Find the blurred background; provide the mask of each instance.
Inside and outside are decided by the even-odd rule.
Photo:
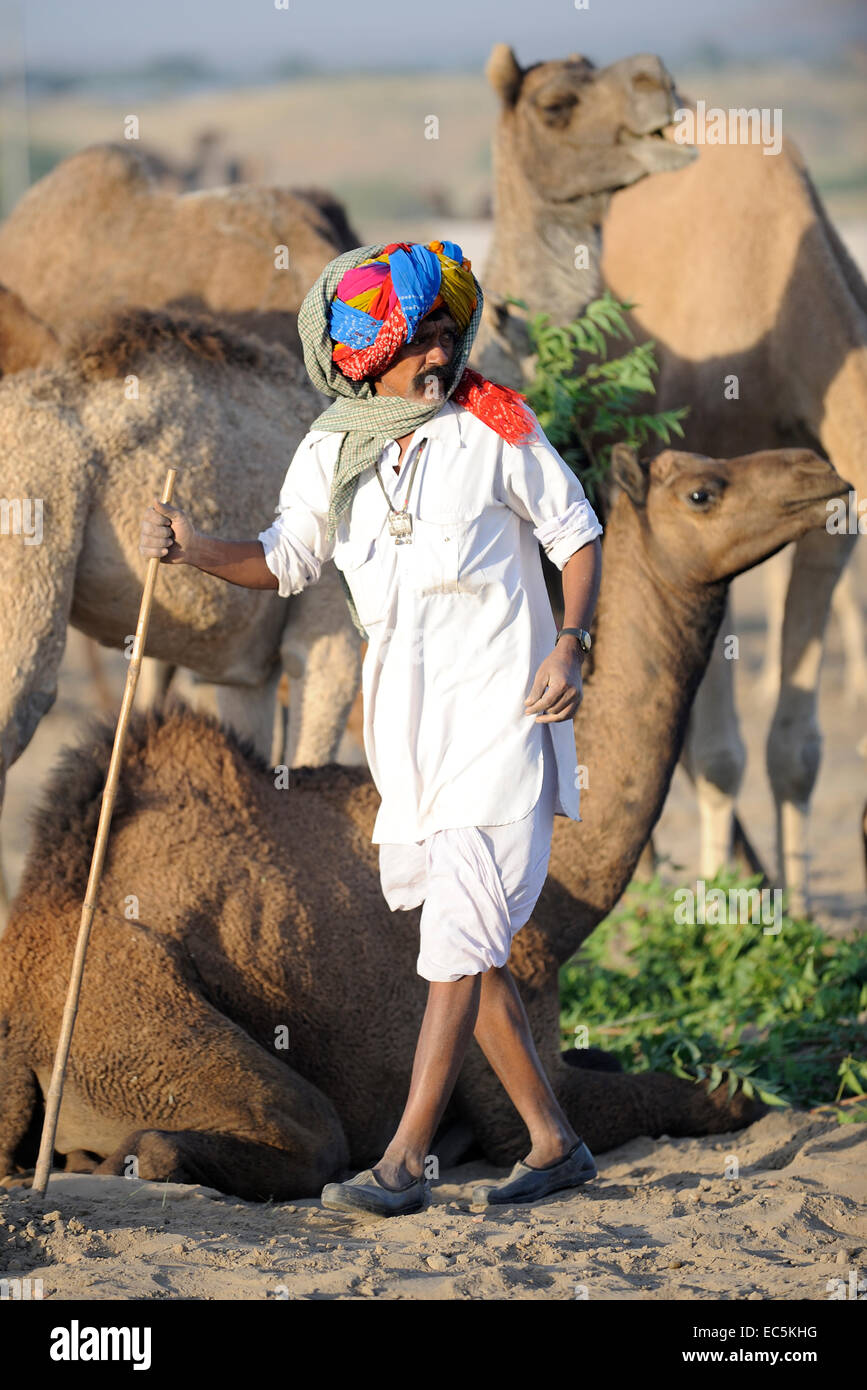
[[[575,0],[441,0],[435,7],[380,0],[162,0],[132,6],[104,0],[0,0],[0,213],[7,214],[29,186],[66,156],[96,142],[124,140],[124,118],[137,116],[142,148],[167,186],[189,191],[245,181],[327,189],[342,200],[363,241],[446,237],[460,242],[478,273],[484,269],[491,208],[491,142],[497,104],[482,72],[494,42],[509,42],[522,65],[582,52],[600,66],[632,53],[654,52],[668,65],[682,95],[717,106],[781,107],[784,133],[799,145],[830,214],[862,269],[867,271],[867,6],[857,0],[655,0],[590,0],[586,9]],[[865,922],[863,849],[856,820],[864,801],[863,712],[847,707],[839,691],[840,634],[831,624],[820,707],[826,750],[814,801],[814,895],[830,926]],[[2,826],[2,857],[11,889],[17,887],[28,837],[26,814],[59,746],[78,734],[82,712],[97,707],[84,639],[71,632],[57,704],[12,772]],[[764,742],[772,708],[750,697],[764,648],[764,589],[756,571],[735,584],[734,604],[743,646],[736,679],[750,757],[741,808],[760,851],[770,857],[774,818],[764,765]],[[659,831],[659,846],[681,870],[694,866],[698,842],[694,797],[679,770]],[[120,653],[101,651],[112,707],[116,710],[126,668]],[[863,596],[867,593],[864,545],[854,560]],[[440,138],[424,139],[424,121],[435,114]],[[53,248],[45,246],[46,274]]]
[[[121,7],[112,0],[0,0],[3,108],[2,210],[8,211],[27,186],[67,155],[97,141],[123,139],[123,118],[131,112],[140,118],[140,147],[159,156],[179,187],[207,187],[240,180],[303,186],[322,184],[345,202],[352,222],[369,241],[457,223],[483,224],[491,209],[491,131],[497,107],[482,72],[493,43],[509,42],[522,65],[579,52],[601,65],[642,50],[662,56],[684,93],[724,107],[757,105],[783,108],[784,132],[798,142],[831,215],[858,238],[857,221],[867,216],[867,8],[861,0],[728,0],[590,0],[583,10],[572,0],[443,0],[433,9],[393,0],[358,5],[354,0],[190,0]],[[423,138],[424,117],[439,118],[439,139]],[[483,255],[483,225],[473,243]]]

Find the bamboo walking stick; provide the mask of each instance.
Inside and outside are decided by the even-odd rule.
[[[48,1185],[69,1050],[78,1007],[85,960],[92,921],[96,905],[125,740],[146,641],[153,594],[161,557],[149,558],[137,626],[104,790],[90,869],[51,1079],[46,1099],[46,1109],[32,1190],[43,1195]],[[168,469],[161,499],[166,505],[171,502],[178,469]]]

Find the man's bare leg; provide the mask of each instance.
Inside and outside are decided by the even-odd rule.
[[[415,1054],[409,1095],[397,1131],[373,1171],[386,1186],[399,1189],[422,1174],[432,1139],[452,1092],[473,1032],[479,1007],[482,975],[461,976],[456,982],[430,982],[427,1005],[420,1030]]]
[[[535,1049],[527,1015],[508,964],[452,983],[432,982],[417,1045],[409,1095],[399,1127],[374,1171],[387,1186],[402,1187],[422,1173],[429,1147],[455,1083],[472,1033],[528,1128],[532,1146],[525,1159],[532,1167],[545,1168],[565,1156],[580,1140],[558,1102]]]
[[[550,1166],[566,1155],[580,1140],[558,1102],[536,1051],[526,1012],[508,965],[490,969],[481,976],[481,993],[474,1035],[488,1061],[528,1128],[533,1146],[524,1160],[537,1169]]]

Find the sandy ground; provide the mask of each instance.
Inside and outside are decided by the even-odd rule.
[[[638,1138],[599,1159],[599,1177],[589,1185],[530,1207],[473,1208],[472,1187],[495,1171],[476,1162],[443,1173],[427,1212],[399,1218],[352,1217],[324,1210],[315,1199],[279,1205],[250,1204],[222,1197],[211,1189],[72,1175],[53,1178],[44,1199],[19,1189],[0,1193],[0,1278],[40,1279],[43,1299],[397,1299],[820,1300],[841,1295],[866,1275],[867,1247],[867,1125],[838,1126],[822,1112],[773,1112],[740,1133],[708,1139]]]

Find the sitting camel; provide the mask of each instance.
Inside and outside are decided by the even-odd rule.
[[[366,767],[298,769],[285,787],[252,752],[209,716],[179,708],[134,716],[125,750],[111,839],[93,927],[55,1146],[73,1167],[120,1175],[135,1156],[141,1178],[204,1183],[251,1200],[316,1195],[327,1180],[372,1161],[392,1134],[407,1091],[426,984],[415,971],[420,909],[391,913],[383,901],[372,829],[380,801]],[[557,817],[549,879],[533,917],[515,937],[510,964],[523,995],[542,1063],[567,1114],[595,1153],[641,1135],[715,1133],[738,1129],[764,1112],[754,1099],[661,1073],[623,1074],[604,1053],[575,1053],[569,1066],[560,1051],[558,970],[617,901],[664,802],[693,696],[712,649],[731,578],[824,521],[827,501],[845,488],[831,466],[805,450],[769,452],[725,461],[666,450],[647,468],[622,449],[614,461],[621,492],[609,518],[594,667],[576,722],[576,740],[590,767],[580,823]],[[21,890],[0,948],[0,1173],[9,1177],[32,1163],[86,880],[114,727],[104,722],[64,755],[45,796]],[[521,1150],[523,1123],[474,1042],[433,1146],[441,1161],[456,1161],[468,1151],[454,1137],[462,1131],[494,1164],[510,1163]]]
[[[29,189],[0,227],[0,281],[21,296],[30,311],[58,331],[125,306],[178,309],[211,314],[226,326],[281,343],[301,357],[295,320],[302,298],[328,261],[363,242],[348,224],[342,205],[319,190],[303,192],[241,184],[180,194],[166,190],[155,175],[151,158],[127,143],[94,145],[62,161]],[[44,246],[53,246],[50,274],[46,274]]]
[[[787,139],[779,155],[767,156],[759,144],[684,146],[662,136],[683,102],[658,59],[635,57],[601,70],[579,56],[521,67],[509,46],[500,43],[491,54],[487,74],[501,101],[495,143],[495,226],[486,275],[486,320],[477,340],[474,366],[506,384],[521,387],[532,362],[525,315],[505,301],[513,295],[561,325],[573,320],[606,285],[621,299],[638,303],[632,318],[636,340],[654,339],[660,371],[650,410],[690,405],[683,447],[732,455],[755,449],[799,446],[824,451],[861,497],[867,488],[867,287],[828,219],[797,148]],[[844,571],[856,537],[816,529],[798,541],[783,619],[779,603],[781,685],[768,743],[768,767],[778,811],[779,874],[794,912],[807,910],[807,815],[821,755],[816,709],[823,636],[834,586]],[[693,709],[684,760],[698,792],[702,829],[702,873],[710,877],[731,856],[733,823],[748,864],[757,862],[732,813],[746,758],[734,707],[733,666],[719,641]],[[861,620],[845,580],[840,594],[853,671],[863,670]],[[628,157],[642,150],[643,169]],[[728,616],[721,634],[733,632]]]
[[[138,552],[137,531],[142,508],[161,493],[167,466],[179,467],[175,497],[203,531],[246,537],[271,524],[289,460],[321,406],[302,366],[287,350],[188,316],[141,310],[110,316],[102,326],[73,340],[53,364],[19,371],[0,380],[0,495],[10,506],[0,549],[0,804],[8,767],[19,757],[54,700],[68,622],[106,647],[129,650],[139,611],[147,563]],[[217,687],[217,713],[270,758],[275,724],[275,696],[282,668],[294,682],[287,742],[281,761],[317,765],[335,758],[360,675],[360,646],[334,566],[326,566],[318,584],[289,599],[224,583],[187,567],[162,567],[153,605],[147,645],[149,656],[184,665]]]

